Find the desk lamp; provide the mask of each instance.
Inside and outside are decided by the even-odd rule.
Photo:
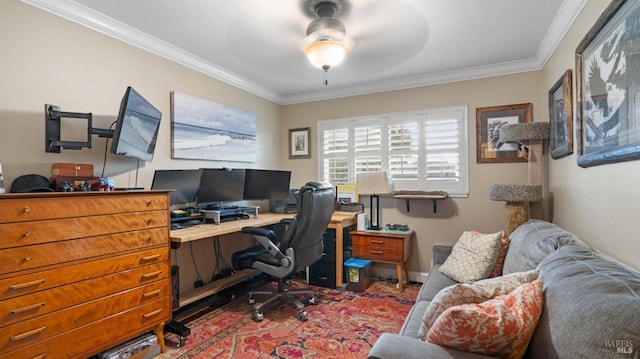
[[[392,190],[391,184],[386,172],[369,172],[367,173],[361,173],[356,175],[356,186],[355,193],[361,195],[370,195],[370,225],[367,229],[374,230],[380,230],[379,195],[382,194],[389,194]]]

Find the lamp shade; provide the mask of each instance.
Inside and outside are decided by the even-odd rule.
[[[374,194],[388,194],[392,192],[392,187],[386,172],[370,172],[364,173],[357,174],[356,179],[356,194],[361,194],[365,195]]]
[[[342,42],[331,40],[318,40],[308,45],[305,49],[305,54],[312,65],[325,70],[329,68],[337,65],[342,62],[347,52],[347,47]]]

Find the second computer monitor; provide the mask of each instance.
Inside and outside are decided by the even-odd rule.
[[[196,197],[200,181],[200,169],[190,169],[188,170],[157,170],[155,171],[151,187],[152,190],[173,190],[170,194],[170,205],[176,205],[187,204],[196,201]]]
[[[289,195],[291,171],[270,170],[246,169],[245,177],[244,194],[243,198],[247,200],[286,199]]]
[[[201,169],[202,172],[199,187],[197,199],[197,203],[199,207],[205,207],[218,208],[223,207],[225,202],[243,201],[245,177],[245,169],[232,169],[222,168],[220,169]]]

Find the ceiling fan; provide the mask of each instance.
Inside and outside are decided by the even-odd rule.
[[[311,64],[325,71],[325,77],[324,84],[327,85],[326,73],[330,68],[339,64],[343,61],[349,49],[346,42],[346,29],[343,23],[335,16],[344,11],[346,6],[344,1],[321,1],[309,4],[313,6],[313,12],[317,17],[308,24],[306,31],[306,45],[304,52]]]

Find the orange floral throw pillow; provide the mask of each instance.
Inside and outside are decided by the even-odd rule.
[[[476,353],[504,358],[521,358],[524,354],[538,322],[543,306],[542,280],[538,279],[524,284],[507,294],[491,299],[479,304],[467,304],[451,307],[441,314],[431,327],[426,337],[427,341],[439,345]]]

